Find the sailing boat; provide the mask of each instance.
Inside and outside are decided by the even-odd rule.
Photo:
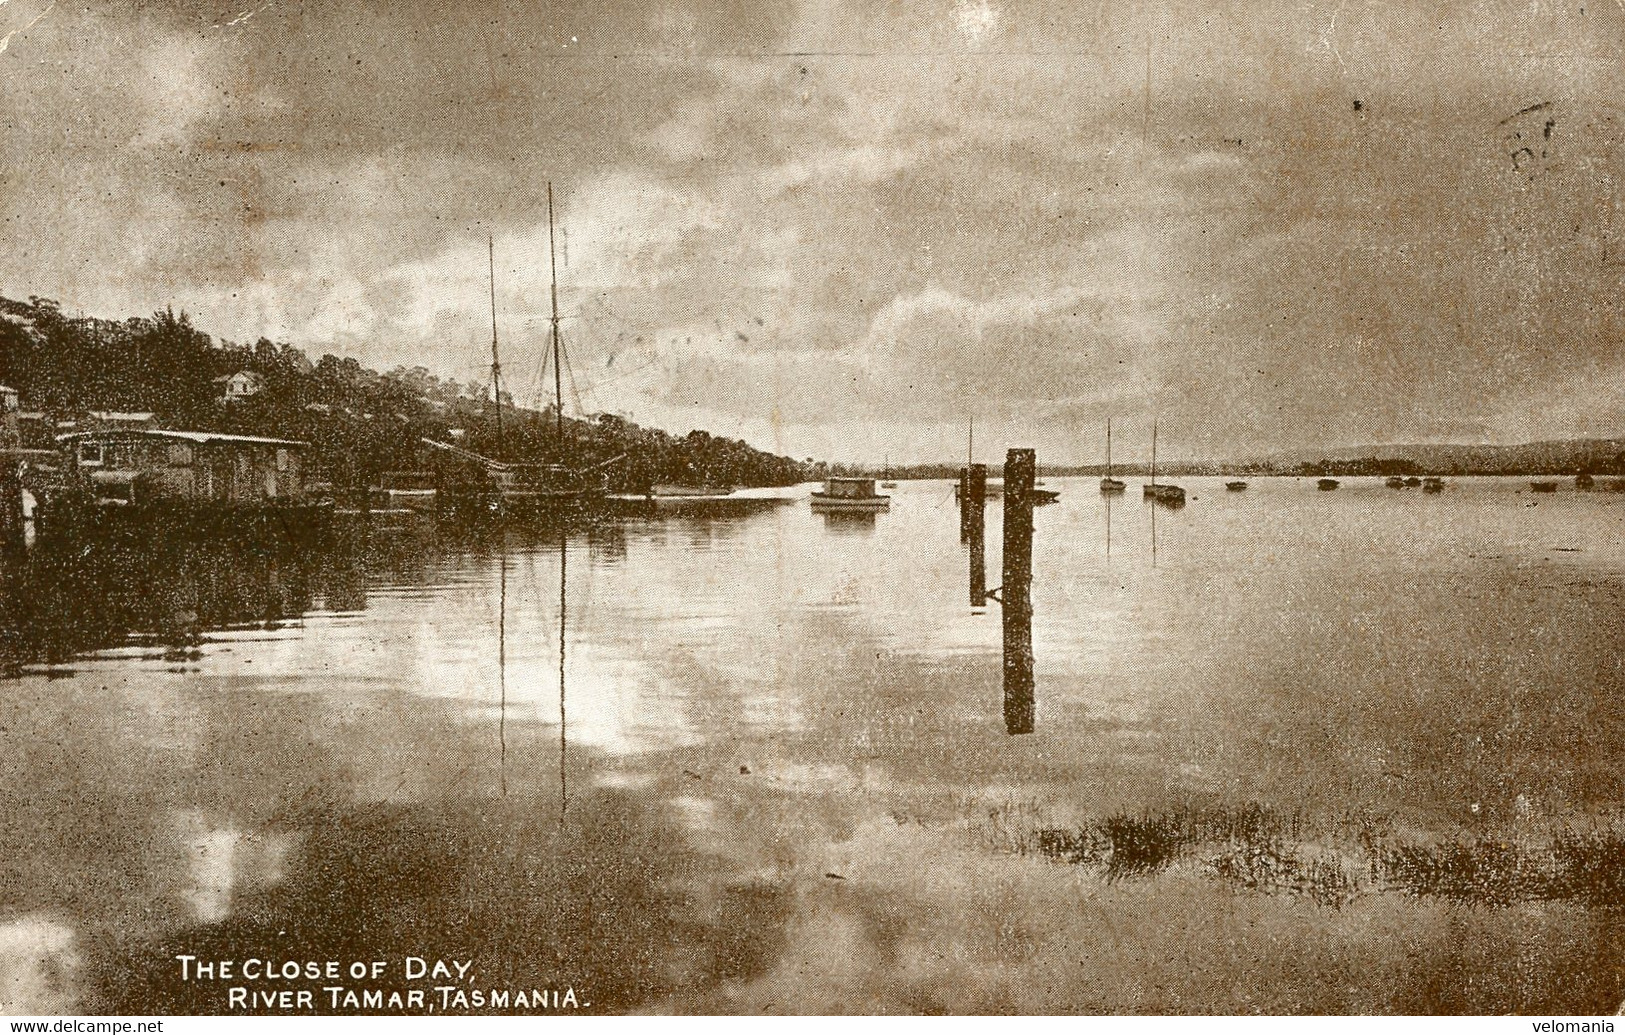
[[[1126,487],[1124,482],[1112,477],[1111,446],[1111,421],[1108,416],[1106,427],[1106,474],[1100,481],[1100,493],[1105,494],[1120,494],[1124,492]]]
[[[967,456],[964,470],[968,472],[973,463],[974,451],[974,414],[969,419],[967,442]],[[1003,486],[1002,479],[998,480],[989,479],[986,484],[984,499],[990,499],[1002,496]],[[956,504],[962,502],[962,485],[956,481],[953,491]]]
[[[880,488],[892,489],[896,487],[896,482],[893,480],[889,464],[889,454],[886,458]]]
[[[1152,455],[1150,471],[1150,482],[1143,486],[1144,498],[1152,502],[1175,506],[1183,506],[1185,502],[1185,490],[1177,485],[1156,483],[1156,448],[1158,424],[1154,417],[1152,445]]]
[[[546,464],[515,462],[484,456],[460,447],[430,439],[422,439],[425,444],[450,453],[467,462],[483,467],[501,511],[514,513],[541,512],[556,515],[602,502],[608,494],[608,479],[603,470],[621,459],[621,455],[587,468],[576,469],[563,463]],[[563,349],[560,337],[553,200],[550,182],[548,188],[549,242],[551,271],[551,360],[554,374],[555,448],[560,460],[566,455],[562,394],[562,363]],[[498,346],[494,280],[494,246],[491,247],[490,289],[492,318],[491,361],[493,396],[496,402],[496,452],[503,453],[501,370]]]

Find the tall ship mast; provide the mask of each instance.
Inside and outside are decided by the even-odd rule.
[[[550,180],[547,186],[551,294],[551,338],[555,393],[555,449],[562,462],[563,454],[562,380],[560,328],[553,197]]]
[[[498,345],[498,332],[496,302],[494,282],[494,237],[488,233],[488,245],[490,304],[492,328],[491,345],[491,366],[492,392],[495,409],[496,454],[500,457],[503,451],[502,404],[501,397],[501,369]]]

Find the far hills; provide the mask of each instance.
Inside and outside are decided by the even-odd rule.
[[[1354,446],[1323,450],[1286,451],[1247,459],[1203,461],[1179,460],[1158,463],[1158,473],[1170,476],[1237,475],[1351,476],[1426,475],[1458,476],[1477,475],[1572,475],[1576,474],[1625,475],[1625,439],[1569,439],[1508,445],[1486,444],[1407,444]],[[939,463],[890,468],[891,476],[898,478],[956,478],[960,464]],[[1047,465],[1040,456],[1040,474],[1052,476],[1098,476],[1105,473],[1104,465]],[[1144,477],[1150,469],[1146,463],[1113,464],[1113,474]],[[998,461],[989,463],[990,474],[998,474]],[[871,467],[865,473],[880,475],[882,469]]]

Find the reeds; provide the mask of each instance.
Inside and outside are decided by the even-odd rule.
[[[1336,909],[1363,894],[1384,892],[1445,898],[1465,903],[1498,906],[1527,901],[1571,901],[1598,908],[1625,908],[1625,832],[1606,829],[1578,832],[1564,828],[1538,835],[1454,837],[1430,840],[1377,832],[1365,824],[1351,845],[1325,834],[1310,839],[1299,816],[1284,816],[1255,803],[1237,807],[1186,807],[1138,814],[1118,813],[1076,829],[1039,828],[1029,842],[1039,855],[1061,862],[1094,867],[1109,881],[1149,877],[1185,860],[1196,865],[1200,871],[1238,890],[1299,896]]]

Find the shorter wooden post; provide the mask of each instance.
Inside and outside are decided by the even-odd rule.
[[[1036,452],[1031,449],[1012,449],[1008,451],[1004,472],[1003,558],[1003,582],[1000,599],[1003,606],[1003,671],[1004,712],[1007,734],[1033,733],[1035,712],[1032,637],[1032,610],[1030,588],[1032,568],[1033,516],[1033,491],[1036,475]]]
[[[969,599],[972,609],[985,609],[987,599],[985,561],[985,498],[987,475],[986,464],[975,464],[970,466],[968,479],[969,539]]]

